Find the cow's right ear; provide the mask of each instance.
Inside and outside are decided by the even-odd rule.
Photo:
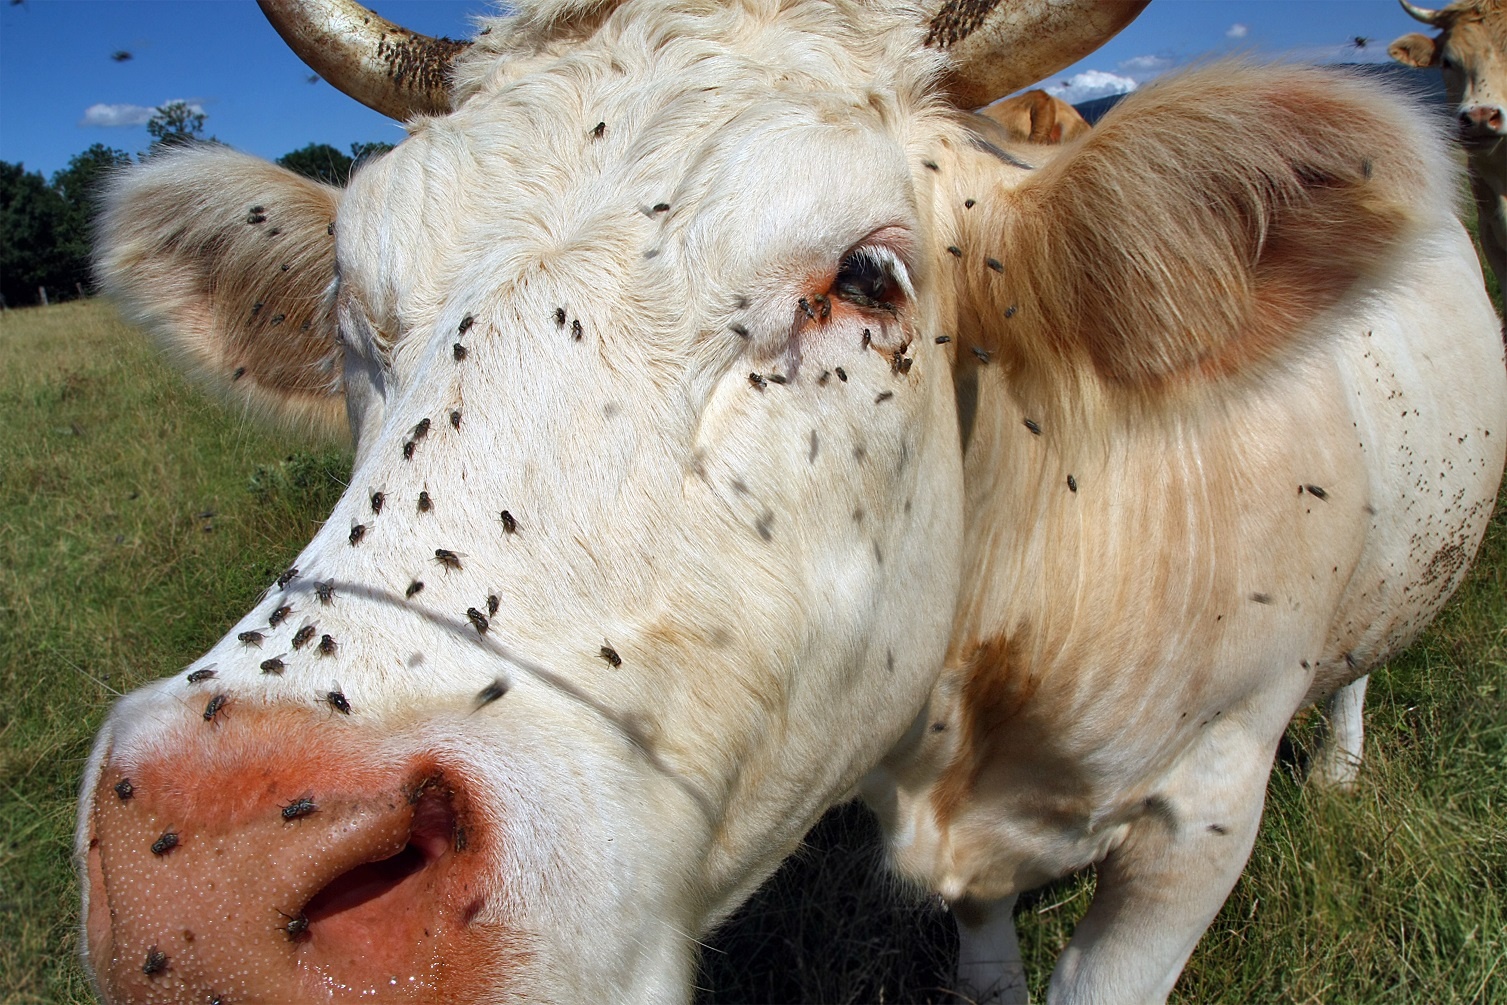
[[[954,246],[960,307],[958,337],[1010,374],[1011,387],[1033,406],[1100,401],[1154,408],[1265,379],[1307,359],[1307,346],[1334,336],[1335,325],[1321,323],[1330,311],[1357,303],[1392,275],[1410,241],[1452,212],[1455,172],[1429,121],[1416,108],[1359,78],[1312,69],[1227,63],[1196,70],[1138,91],[1126,99],[1084,139],[1035,171],[1024,171],[975,157],[956,173],[955,201],[964,205]]]
[[[1388,48],[1388,54],[1399,63],[1416,68],[1424,68],[1436,65],[1439,58],[1439,50],[1434,40],[1424,34],[1410,33],[1396,39]]]
[[[198,145],[158,156],[116,175],[110,182],[96,233],[95,272],[101,287],[116,300],[127,319],[148,329],[178,364],[226,398],[268,418],[338,436],[349,436],[331,292],[335,273],[334,222],[341,191],[218,145]]]

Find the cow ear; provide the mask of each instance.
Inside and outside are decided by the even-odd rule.
[[[1426,35],[1415,33],[1410,33],[1396,39],[1388,48],[1388,54],[1399,63],[1416,68],[1424,68],[1436,65],[1439,59],[1439,50],[1434,40]]]
[[[102,288],[115,299],[127,319],[148,329],[181,367],[230,400],[265,417],[334,435],[348,436],[331,290],[334,277],[333,223],[341,191],[218,145],[198,145],[153,157],[116,175],[109,185],[96,234],[95,271]]]
[[[968,253],[956,261],[962,271],[960,333],[1039,391],[1058,398],[1067,385],[1092,380],[1102,390],[1146,397],[1217,378],[1254,378],[1301,355],[1299,344],[1322,336],[1316,320],[1391,270],[1402,246],[1433,214],[1449,214],[1454,172],[1425,118],[1381,89],[1334,72],[1213,65],[1129,97],[1085,138],[1037,171],[1008,170],[993,197],[956,217]]]

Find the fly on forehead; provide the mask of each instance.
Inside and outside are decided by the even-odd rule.
[[[351,715],[351,706],[344,693],[339,682],[335,682],[333,688],[320,696],[321,700],[328,704],[334,710],[344,715]]]

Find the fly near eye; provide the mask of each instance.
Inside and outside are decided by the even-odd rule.
[[[904,267],[889,249],[869,246],[850,251],[842,261],[832,287],[833,293],[842,300],[861,308],[896,312],[901,301],[910,293]]]

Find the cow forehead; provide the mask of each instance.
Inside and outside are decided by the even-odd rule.
[[[1454,14],[1444,24],[1445,32],[1441,40],[1447,47],[1467,51],[1480,58],[1488,58],[1507,51],[1507,4],[1496,0],[1486,0],[1478,3],[1452,5],[1444,10]]]
[[[513,6],[519,14],[480,20],[480,33],[451,69],[457,107],[480,95],[501,93],[518,81],[529,80],[528,100],[542,96],[546,107],[562,108],[576,86],[604,80],[614,86],[647,80],[662,72],[704,88],[709,82],[718,92],[752,98],[788,87],[811,92],[866,89],[912,94],[925,93],[946,60],[937,50],[925,48],[925,21],[913,6],[888,0],[746,0],[730,4],[708,4],[690,0],[625,0],[594,18],[577,8],[575,25],[563,24],[570,8],[588,6],[577,0],[525,0]],[[560,77],[540,76],[547,69],[564,69]]]
[[[716,293],[756,280],[794,281],[882,227],[908,227],[916,214],[907,147],[940,120],[924,102],[911,115],[859,93],[726,93],[670,72],[639,82],[578,81],[581,92],[551,108],[529,104],[531,79],[508,85],[518,91],[477,97],[447,118],[430,121],[391,154],[356,177],[340,209],[340,266],[347,285],[362,292],[373,315],[410,328],[427,320],[413,312],[457,297],[553,285],[560,296],[586,302],[634,302],[649,296],[674,301],[679,318],[693,307],[716,308]]]

